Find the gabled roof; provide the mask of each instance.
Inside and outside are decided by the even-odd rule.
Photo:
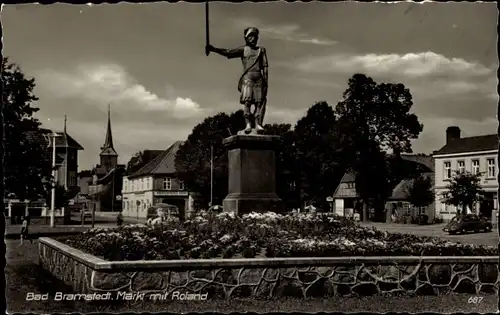
[[[56,148],[60,148],[60,147],[64,148],[66,147],[75,149],[80,150],[84,150],[84,148],[75,140],[67,133],[56,131],[55,133],[57,134],[56,141]],[[40,129],[41,132],[44,136],[44,142],[48,144],[48,142],[47,137],[52,138],[51,136],[53,132],[54,131],[47,129]]]
[[[143,153],[143,159],[146,163],[146,164],[148,163],[155,158],[165,151],[166,150],[144,150]]]
[[[26,135],[28,141],[32,143],[36,143],[41,144],[44,150],[43,153],[43,160],[50,165],[52,164],[52,145],[49,146],[49,139],[46,137],[52,133],[52,131],[46,129],[42,129],[41,132],[29,131]],[[56,138],[56,148],[64,148],[66,143],[65,141],[62,141],[62,137]],[[56,165],[61,165],[64,161],[64,156],[61,156],[61,154],[56,154]],[[70,137],[68,135],[68,142],[70,146],[76,143],[75,148],[78,148],[79,144]],[[71,142],[70,139],[74,141],[74,143]]]
[[[354,172],[351,172],[347,171],[343,176],[334,192],[332,196],[335,198],[342,198],[347,197],[340,192],[341,187],[343,183],[354,183],[356,177]],[[359,197],[359,195],[356,190],[355,188],[343,188],[346,190],[352,191],[354,195],[349,195],[349,197]]]
[[[499,142],[498,137],[495,133],[490,135],[486,135],[470,137],[454,139],[438,150],[433,153],[434,155],[438,155],[460,153],[477,152],[481,151],[498,150]]]
[[[422,154],[402,154],[401,157],[404,160],[417,163],[422,165],[426,167],[429,171],[434,171],[434,161],[433,157],[428,155]]]
[[[355,182],[355,180],[356,176],[354,172],[346,172],[343,176],[340,182],[340,183],[344,183]]]
[[[415,178],[404,179],[396,185],[397,186],[393,189],[391,197],[387,198],[390,200],[408,200],[410,195],[410,190],[413,185],[414,181],[415,183]],[[434,183],[434,173],[424,173],[423,172],[422,177],[427,178],[429,178],[433,187]]]
[[[157,156],[152,160],[137,171],[128,177],[131,178],[149,175],[162,175],[173,174],[176,172],[175,165],[175,158],[176,154],[183,142],[184,141],[177,141],[167,149]]]

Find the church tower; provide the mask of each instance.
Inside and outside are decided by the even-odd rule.
[[[108,104],[108,119],[107,128],[104,145],[101,147],[100,160],[100,165],[106,169],[106,171],[109,171],[117,166],[118,155],[114,148],[113,144],[111,124],[110,113],[110,107]]]

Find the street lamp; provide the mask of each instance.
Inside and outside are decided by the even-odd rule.
[[[213,206],[213,144],[211,144],[210,149],[210,207]]]
[[[60,137],[59,136],[56,132],[53,132],[52,137],[52,173],[53,183],[51,191],[51,210],[50,225],[51,227],[55,227],[55,197],[56,179],[57,175],[56,170],[56,137]]]

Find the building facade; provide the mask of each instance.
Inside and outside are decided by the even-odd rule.
[[[456,172],[468,172],[481,175],[481,186],[485,193],[484,200],[473,206],[471,210],[469,207],[466,211],[486,216],[495,222],[498,211],[498,183],[497,179],[498,175],[498,138],[496,134],[461,138],[460,127],[449,127],[446,131],[446,145],[439,150],[434,152],[435,170],[435,176],[436,180],[435,189],[435,193],[436,215],[442,217],[445,221],[449,221],[456,215],[457,211],[455,206],[445,204],[442,195],[447,190],[446,187]]]
[[[177,177],[175,167],[175,156],[182,142],[178,141],[171,146],[156,157],[133,174],[123,177],[122,191],[123,201],[123,216],[146,218],[148,207],[161,203],[165,203],[177,206],[182,217],[188,217],[194,211],[195,205],[195,194],[187,190],[182,180]]]

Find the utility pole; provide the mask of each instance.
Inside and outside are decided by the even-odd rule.
[[[65,151],[65,167],[64,172],[65,170],[65,177],[64,175],[65,181],[65,190],[69,189],[68,188],[68,179],[67,181],[68,173],[68,148],[67,133],[66,126],[67,120],[67,116],[65,113],[64,120],[64,133]]]
[[[114,210],[114,205],[116,196],[115,195],[115,180],[116,166],[115,169],[111,172],[113,172],[112,177],[112,186],[111,199],[112,197],[111,204],[111,212],[115,211]]]
[[[214,206],[213,205],[213,144],[211,144],[210,149],[210,187],[210,207]]]
[[[91,227],[94,228],[95,224],[95,214],[97,198],[96,198],[98,190],[97,187],[98,187],[97,182],[94,186],[94,196],[93,194],[92,198],[94,202],[91,204],[93,205],[92,212],[92,220]]]

